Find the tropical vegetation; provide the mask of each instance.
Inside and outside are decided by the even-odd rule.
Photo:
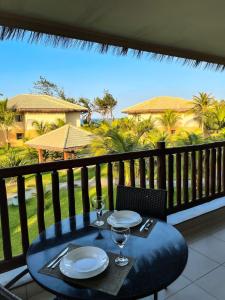
[[[172,133],[173,133],[174,130],[175,132],[176,126],[178,122],[181,118],[177,113],[171,110],[167,110],[166,112],[161,115],[158,119],[160,123],[167,132]]]
[[[68,96],[65,91],[64,88],[59,86],[55,83],[49,80],[42,75],[38,80],[33,83],[33,92],[37,94],[49,95],[67,101],[83,106],[89,110],[82,113],[83,117],[84,123],[90,125],[92,120],[92,116],[93,112],[99,113],[104,119],[113,118],[113,110],[117,104],[117,100],[113,96],[108,90],[104,90],[103,97],[96,97],[93,101],[87,98],[82,97],[78,99]]]
[[[9,138],[9,129],[14,125],[16,113],[13,111],[8,109],[7,106],[7,98],[6,100],[0,101],[0,126],[4,135],[7,146],[8,149],[10,147]]]

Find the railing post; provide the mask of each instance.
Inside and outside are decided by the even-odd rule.
[[[157,142],[157,147],[160,151],[159,150],[159,155],[157,158],[157,187],[161,189],[166,189],[166,165],[165,148],[165,142],[163,141],[159,141],[161,142]]]

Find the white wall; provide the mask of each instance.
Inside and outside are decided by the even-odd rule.
[[[78,112],[68,112],[70,113],[66,113],[65,119],[66,118],[65,122],[68,124],[70,124],[77,127],[80,127],[80,113]]]

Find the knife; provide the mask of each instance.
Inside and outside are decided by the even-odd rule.
[[[150,218],[146,220],[146,221],[141,227],[139,231],[142,232],[147,224],[149,223],[151,219]]]
[[[49,268],[61,257],[66,254],[69,248],[68,247],[66,248],[61,252],[60,253],[56,258],[47,265],[47,268]]]
[[[151,226],[154,222],[153,220],[149,220],[151,221],[145,226],[144,230],[148,231]]]

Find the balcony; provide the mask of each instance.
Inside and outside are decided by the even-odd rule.
[[[95,157],[2,169],[0,171],[0,181],[1,237],[2,243],[0,268],[1,272],[11,272],[15,269],[25,264],[25,256],[30,243],[35,236],[51,224],[57,222],[66,217],[89,211],[90,207],[89,199],[95,194],[99,195],[104,194],[108,199],[107,208],[114,209],[115,189],[116,184],[167,189],[168,193],[167,208],[168,222],[174,224],[181,231],[188,241],[189,249],[189,261],[183,274],[176,282],[160,293],[160,299],[224,299],[225,289],[223,282],[225,271],[225,222],[224,218],[225,170],[225,142],[221,142],[172,148],[166,148],[164,143],[160,142],[157,149],[145,151],[108,155]],[[53,299],[52,295],[44,291],[33,282],[14,289],[24,299]],[[18,202],[18,206],[12,209],[8,206],[9,182],[15,182]],[[30,203],[27,199],[27,190],[31,177],[35,185],[35,192],[32,199],[35,204],[35,211],[31,217]],[[12,216],[15,216],[15,210],[18,215],[17,224],[12,231]],[[51,188],[46,193],[46,175]],[[51,207],[53,218],[45,212]],[[2,281],[6,277],[7,273],[3,274]]]

